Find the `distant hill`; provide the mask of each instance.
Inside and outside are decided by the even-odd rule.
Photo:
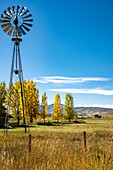
[[[82,116],[94,116],[96,114],[103,116],[113,115],[113,109],[107,108],[93,107],[75,107],[75,111],[76,110],[78,115],[80,116],[84,115]],[[48,106],[48,113],[51,115],[53,111],[53,104],[49,105]],[[64,109],[64,105],[62,103],[62,105]]]

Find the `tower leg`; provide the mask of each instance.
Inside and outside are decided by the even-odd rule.
[[[25,106],[26,108],[25,103],[25,96],[23,95],[24,93],[24,84],[23,75],[21,62],[20,53],[19,46],[19,42],[17,46],[18,46],[18,55],[19,69],[19,74],[18,74],[21,88],[21,96],[23,111],[23,121],[25,128],[25,134],[27,132],[26,125],[25,112]]]
[[[30,135],[29,121],[28,120],[27,107],[26,103],[25,90],[24,82],[23,75],[22,66],[20,54],[19,43],[18,46],[18,52],[19,64],[19,68],[21,71],[21,80],[23,85],[22,88],[23,86],[23,91],[22,95],[24,98],[24,107],[25,111],[24,109],[25,113],[24,116],[26,116],[28,127],[28,132]]]
[[[14,63],[15,49],[15,41],[14,43],[13,53],[12,62],[11,69],[10,80],[9,89],[8,96],[8,100],[7,111],[5,119],[6,135],[7,138],[8,134],[8,130],[9,122],[9,117],[10,107],[11,93],[12,89],[11,88],[13,87],[11,87],[13,76]]]
[[[14,41],[13,55],[12,62],[11,70],[10,81],[9,88],[8,99],[8,103],[7,112],[5,120],[6,130],[6,138],[8,135],[9,119],[10,109],[10,105],[12,93],[13,78],[13,74],[15,74],[17,76],[20,83],[21,93],[22,108],[23,112],[23,122],[25,129],[25,134],[27,131],[26,124],[26,120],[27,118],[28,130],[29,135],[30,133],[29,124],[27,112],[26,102],[25,93],[24,85],[23,74],[21,60],[20,54],[19,43],[18,39],[16,39],[16,41]]]

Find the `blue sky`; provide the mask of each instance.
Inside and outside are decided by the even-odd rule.
[[[70,92],[73,96],[75,106],[100,106],[113,108],[113,9],[113,1],[109,0],[46,0],[19,0],[11,1],[1,0],[0,11],[0,15],[8,6],[17,5],[26,6],[32,14],[34,20],[32,29],[27,35],[23,36],[23,41],[21,44],[21,53],[24,77],[27,81],[33,79],[40,93],[40,101],[42,93],[46,92],[48,97],[48,104],[54,103],[55,93],[60,93],[61,97],[61,102],[64,103],[66,93]],[[6,35],[0,26],[0,82],[5,81],[8,86],[9,81],[12,55],[13,49],[13,43],[10,36]]]

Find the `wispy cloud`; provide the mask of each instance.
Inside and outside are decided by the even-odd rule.
[[[74,89],[66,88],[68,89],[63,88],[65,89],[49,89],[49,91],[60,92],[70,93],[83,94],[91,94],[106,95],[113,95],[113,90],[105,90],[100,88],[90,89]]]
[[[102,81],[109,81],[113,80],[112,78],[108,78],[94,77],[87,77],[73,78],[68,77],[56,76],[49,76],[47,77],[43,76],[45,77],[33,78],[33,80],[34,82],[39,83],[47,83],[62,84],[67,84],[76,83],[80,83],[92,81],[97,81],[95,82]]]

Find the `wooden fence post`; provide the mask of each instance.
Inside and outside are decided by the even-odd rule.
[[[84,140],[84,147],[86,153],[86,148],[87,150],[86,145],[86,131],[83,132]]]
[[[31,152],[31,134],[29,134],[29,152]]]

